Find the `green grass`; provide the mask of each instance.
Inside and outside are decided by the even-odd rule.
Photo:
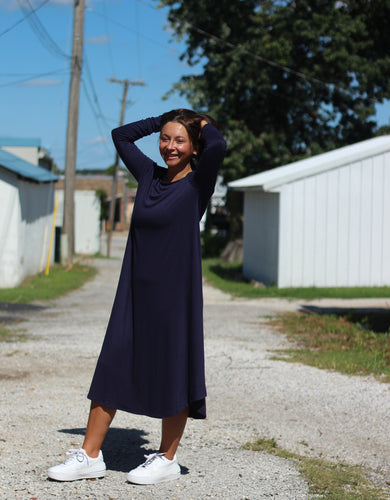
[[[367,298],[390,297],[390,287],[350,287],[328,288],[318,288],[314,287],[306,288],[282,288],[280,289],[275,286],[256,286],[248,280],[242,276],[242,263],[225,263],[220,259],[210,258],[208,259],[203,259],[203,276],[208,283],[224,292],[232,295],[236,297],[251,298],[272,297],[305,299],[307,300],[319,298]]]
[[[80,287],[88,280],[95,276],[97,271],[92,267],[81,265],[75,265],[70,268],[65,268],[60,266],[56,266],[51,269],[49,275],[41,274],[28,278],[19,287],[4,289],[0,289],[0,302],[27,303],[35,301],[48,301],[56,298]]]
[[[347,311],[342,315],[328,315],[297,313],[288,313],[272,318],[268,318],[268,322],[286,335],[297,347],[278,351],[274,359],[282,359],[286,361],[299,362],[323,369],[329,369],[348,374],[359,375],[373,375],[384,381],[390,382],[390,311],[374,313],[365,318]],[[366,325],[370,325],[372,329],[367,329]]]
[[[291,460],[295,463],[300,473],[308,483],[309,487],[309,493],[328,500],[382,500],[389,499],[390,497],[384,489],[375,485],[367,478],[366,471],[361,467],[337,463],[315,458],[306,457],[290,452],[279,447],[274,439],[266,439],[262,438],[253,443],[248,443],[243,446],[244,449],[256,451],[262,451],[283,458]]]
[[[0,342],[12,342],[16,341],[23,342],[27,341],[30,337],[22,331],[20,329],[15,331],[16,330],[11,330],[7,328],[3,325],[0,325]]]

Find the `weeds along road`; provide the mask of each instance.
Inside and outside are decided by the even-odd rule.
[[[155,450],[159,443],[160,422],[154,419],[118,412],[104,444],[103,451],[108,469],[105,479],[62,483],[52,482],[46,478],[46,468],[64,460],[64,451],[81,446],[89,407],[86,396],[104,334],[114,296],[125,244],[125,236],[115,234],[112,245],[114,258],[93,260],[100,273],[80,290],[47,304],[36,304],[16,314],[17,325],[32,337],[27,342],[0,343],[0,498],[9,499],[91,498],[102,499],[156,498],[167,499],[201,499],[205,498],[250,499],[275,497],[288,500],[308,499],[308,486],[297,470],[294,462],[265,454],[241,449],[241,445],[258,437],[275,438],[280,446],[300,454],[363,465],[372,469],[372,475],[383,484],[389,479],[390,419],[390,386],[370,378],[350,377],[301,365],[271,360],[271,351],[289,346],[286,339],[266,326],[264,317],[277,311],[298,308],[300,303],[274,300],[234,300],[218,291],[205,286],[205,331],[208,419],[189,422],[177,455],[183,471],[180,480],[155,486],[137,486],[126,483],[126,472],[143,461],[143,454]]]

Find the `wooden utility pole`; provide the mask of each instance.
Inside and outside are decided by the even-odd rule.
[[[73,29],[70,86],[69,91],[68,116],[66,142],[65,177],[64,182],[64,197],[63,224],[61,238],[61,262],[72,266],[74,249],[74,194],[76,163],[77,143],[78,121],[79,107],[80,85],[82,66],[83,38],[84,22],[85,0],[74,0],[74,12]]]
[[[107,256],[110,257],[111,251],[111,242],[112,234],[114,223],[114,219],[116,199],[116,195],[117,183],[119,167],[119,157],[118,152],[116,152],[113,175],[111,194],[111,199],[109,207],[109,216],[107,236]],[[128,79],[122,80],[118,80],[113,77],[107,80],[110,82],[118,83],[123,85],[123,92],[122,97],[120,117],[119,126],[123,125],[126,105],[127,94],[129,86],[144,86],[146,85],[142,80],[130,81]]]

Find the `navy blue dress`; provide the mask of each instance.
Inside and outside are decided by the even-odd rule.
[[[115,146],[125,165],[138,181],[138,187],[129,234],[116,295],[102,348],[88,395],[89,399],[103,405],[133,413],[162,418],[176,415],[189,406],[189,417],[206,418],[203,331],[203,311],[201,257],[199,223],[214,189],[218,171],[225,153],[225,141],[216,128],[208,124],[201,129],[205,145],[196,170],[179,180],[169,183],[164,181],[166,169],[159,166],[139,150],[133,141],[160,130],[160,116],[132,123],[113,130],[112,134]]]

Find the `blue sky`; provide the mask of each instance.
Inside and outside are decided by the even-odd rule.
[[[184,50],[184,43],[171,42],[171,34],[167,28],[167,9],[157,9],[158,2],[151,0],[86,0],[84,43],[85,60],[80,98],[77,168],[106,168],[113,163],[115,156],[110,134],[111,129],[118,125],[122,92],[122,85],[106,81],[113,76],[118,79],[143,80],[148,85],[131,87],[128,94],[130,102],[126,110],[125,122],[160,114],[170,109],[190,106],[185,100],[177,95],[164,102],[161,97],[184,75],[193,73],[202,69],[189,67],[178,58]],[[42,146],[49,150],[60,169],[64,168],[70,61],[67,57],[71,52],[73,13],[73,0],[0,0],[0,43],[1,59],[0,82],[0,137],[40,138]],[[141,146],[146,154],[159,161],[157,135],[141,140]],[[389,124],[390,106],[388,102],[378,108],[378,124]],[[31,4],[35,8],[45,4],[29,20],[23,19]]]
[[[80,91],[77,168],[106,168],[114,162],[115,153],[111,140],[110,132],[119,122],[122,85],[106,81],[113,76],[119,80],[128,79],[132,81],[143,80],[147,86],[132,86],[127,94],[130,102],[126,109],[125,122],[158,115],[165,111],[179,107],[190,107],[186,100],[176,95],[165,101],[161,98],[182,75],[197,71],[178,59],[184,48],[184,43],[171,42],[171,34],[167,28],[167,9],[157,9],[158,2],[151,0],[86,0],[84,35],[84,52],[86,56],[83,69],[83,81]],[[70,55],[73,23],[73,0],[51,0],[38,10],[33,20],[34,28],[27,19],[14,26],[29,11],[28,0],[0,0],[0,46],[1,54],[0,87],[0,106],[1,112],[0,137],[40,138],[42,146],[49,150],[60,168],[64,168],[70,61],[65,55]],[[159,159],[157,137],[153,135],[141,143],[143,150],[155,159]],[[45,0],[29,0],[31,5],[37,7]],[[21,10],[20,4],[27,6],[27,10]]]

